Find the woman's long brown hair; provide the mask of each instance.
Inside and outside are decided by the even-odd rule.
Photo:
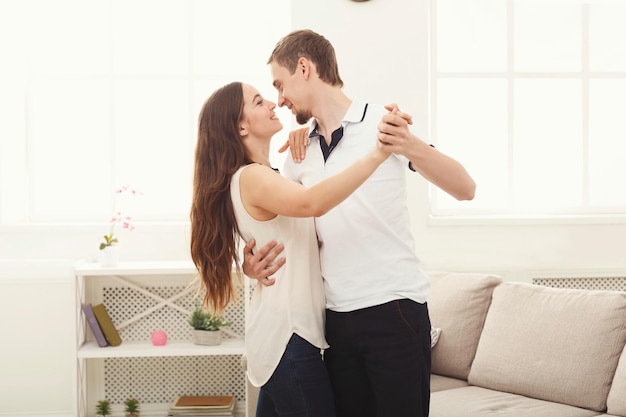
[[[195,154],[195,161],[192,206],[190,215],[191,223],[191,257],[199,272],[201,280],[201,289],[206,290],[203,301],[206,308],[220,315],[229,303],[236,298],[232,275],[233,265],[236,270],[237,276],[241,276],[238,253],[239,243],[238,227],[230,194],[230,183],[232,175],[242,166],[251,163],[247,155],[239,134],[239,123],[243,116],[243,91],[241,82],[233,82],[215,91],[204,104],[199,116],[197,144]]]

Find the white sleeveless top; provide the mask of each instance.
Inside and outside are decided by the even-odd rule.
[[[313,345],[322,349],[329,348],[324,335],[325,303],[324,288],[321,276],[318,245],[313,218],[299,218],[279,216],[267,221],[259,221],[249,215],[242,203],[239,184],[240,174],[247,166],[243,166],[231,178],[231,196],[238,225],[242,237],[246,242],[253,238],[257,241],[255,252],[272,239],[285,245],[284,255],[288,261],[272,276],[276,280],[274,285],[266,287],[257,282],[249,305],[245,339],[247,362],[247,376],[253,385],[259,387],[266,383],[279,363],[289,339],[294,332]]]

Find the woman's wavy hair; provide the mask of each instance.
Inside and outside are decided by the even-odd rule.
[[[203,304],[208,310],[212,310],[217,314],[222,314],[229,302],[237,299],[232,276],[233,265],[240,280],[241,272],[239,264],[239,231],[230,194],[231,177],[240,167],[252,163],[239,136],[239,124],[243,116],[243,91],[241,82],[233,82],[218,89],[206,100],[199,115],[198,128],[198,138],[195,153],[195,159],[192,203],[190,215],[191,225],[191,257],[198,270],[201,281],[200,290],[205,290]]]

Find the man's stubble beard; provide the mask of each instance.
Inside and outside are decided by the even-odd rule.
[[[296,120],[298,124],[303,125],[307,123],[313,117],[311,113],[309,112],[297,112],[296,115]]]

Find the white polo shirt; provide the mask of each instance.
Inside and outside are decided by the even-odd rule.
[[[420,303],[425,303],[429,288],[429,280],[422,270],[420,262],[415,252],[414,241],[410,229],[407,204],[405,175],[408,168],[408,158],[392,154],[361,187],[343,202],[323,216],[315,219],[316,229],[320,246],[320,257],[322,273],[324,280],[327,308],[337,312],[350,311],[381,304],[397,299],[408,298]],[[291,179],[309,187],[341,171],[373,149],[377,139],[378,125],[387,110],[381,105],[376,105],[354,100],[342,122],[343,136],[325,163],[320,146],[320,136],[311,136],[305,159],[298,165],[290,158],[286,159],[283,174]]]

